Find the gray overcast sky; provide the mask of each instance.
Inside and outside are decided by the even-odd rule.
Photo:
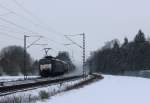
[[[51,51],[52,55],[56,55],[56,51],[63,50],[69,50],[71,53],[71,48],[74,52],[74,57],[77,61],[81,55],[81,51],[78,47],[74,46],[65,48],[61,45],[58,44],[61,43],[70,43],[64,37],[52,30],[52,28],[58,32],[60,32],[66,35],[69,34],[74,34],[85,33],[86,35],[87,48],[88,52],[99,48],[103,46],[105,42],[117,38],[122,42],[124,37],[128,37],[131,41],[140,28],[141,28],[148,37],[150,33],[150,12],[149,14],[150,6],[150,0],[16,0],[20,4],[22,5],[29,11],[33,14],[32,16],[15,3],[15,0],[5,0],[0,0],[0,4],[6,7],[20,15],[21,13],[25,18],[17,16],[12,13],[0,17],[2,17],[24,27],[47,37],[49,37],[49,39],[42,39],[39,43],[49,43],[49,47],[56,49],[53,51]],[[6,32],[19,38],[23,38],[23,34],[14,32],[22,32],[26,34],[30,34],[29,30],[23,30],[10,24],[0,20],[1,25],[9,26],[11,28],[5,28],[0,26],[0,32]],[[0,35],[0,39],[1,43],[0,48],[12,44],[23,45],[23,41],[14,39]],[[28,51],[32,54],[34,58],[40,58],[43,54],[42,47],[35,46],[28,49]],[[73,41],[74,40],[80,44],[81,44],[81,37],[73,37]],[[0,10],[1,14],[7,13],[8,11],[0,6]],[[29,38],[29,43],[36,38]],[[59,43],[53,43],[50,39],[57,41]],[[42,28],[36,24],[43,25]],[[26,17],[29,20],[25,20]]]

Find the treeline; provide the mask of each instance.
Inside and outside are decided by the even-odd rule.
[[[0,53],[0,75],[21,75],[27,73],[29,75],[38,74],[37,69],[38,65],[38,61],[37,60],[33,60],[28,52],[27,54],[26,52],[26,67],[24,70],[24,49],[20,46],[10,46],[3,48]]]
[[[119,40],[115,39],[109,42],[107,42],[103,48],[92,53],[90,57],[87,61],[87,63],[92,73],[93,72],[99,72],[111,74],[122,74],[126,71],[135,71],[146,70],[150,70],[150,41],[144,37],[146,36],[144,34],[140,29],[138,33],[135,37],[134,40],[129,42],[127,38],[124,39],[124,43],[122,44],[120,44]]]
[[[39,62],[38,60],[34,60],[30,55],[29,53],[26,53],[26,67],[24,70],[24,48],[23,48],[20,46],[10,46],[3,48],[0,52],[0,75],[21,75],[25,74],[30,75],[38,75],[39,73]],[[71,68],[69,69],[74,70],[75,68],[75,67],[70,58],[69,53],[64,51],[65,52],[59,52],[57,56],[56,57],[56,58],[64,61],[69,64]]]

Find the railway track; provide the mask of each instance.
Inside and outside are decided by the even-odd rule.
[[[32,90],[43,87],[45,87],[53,85],[62,83],[70,81],[74,81],[75,80],[80,79],[84,76],[80,75],[79,76],[65,77],[48,78],[46,78],[42,79],[44,78],[32,80],[20,81],[5,83],[4,82],[3,86],[0,86],[0,96],[2,96],[9,95],[14,93],[21,92],[25,91]]]
[[[45,87],[58,84],[71,81],[77,80],[82,78],[86,76],[80,75],[77,76],[74,76],[70,77],[66,76],[62,77],[61,75],[61,77],[49,78],[38,78],[33,80],[19,81],[14,82],[16,81],[5,83],[4,82],[3,87],[1,84],[0,89],[0,96],[3,96],[13,94],[19,92],[21,92],[31,90],[37,89],[43,87]],[[96,73],[90,75],[92,79],[93,78],[102,78],[100,79],[104,78],[99,74],[94,74]]]

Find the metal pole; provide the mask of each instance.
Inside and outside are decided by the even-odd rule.
[[[83,37],[83,45],[81,46],[68,37],[69,36],[77,36],[75,35],[65,35],[66,39],[67,38],[74,44],[81,48],[83,51],[82,59],[83,65],[82,70],[83,68],[83,75],[85,79],[86,75],[86,69],[85,65],[86,67],[85,62],[86,62],[85,59],[86,59],[85,56],[85,34],[84,33],[82,34],[76,34],[78,35],[82,35]]]
[[[27,75],[26,62],[27,48],[31,47],[33,45],[48,45],[46,44],[34,44],[41,39],[40,38],[42,38],[42,36],[38,35],[30,36],[24,35],[24,79],[27,79]],[[39,37],[38,39],[34,41],[29,45],[28,46],[26,45],[27,39],[26,41],[27,37]]]
[[[85,78],[86,76],[85,63],[85,34],[83,32],[83,74]]]
[[[24,35],[24,79],[26,79],[26,37],[28,36]]]

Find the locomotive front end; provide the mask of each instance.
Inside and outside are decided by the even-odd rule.
[[[52,63],[50,59],[41,59],[39,62],[40,75],[43,77],[49,77],[51,73],[52,69]]]

